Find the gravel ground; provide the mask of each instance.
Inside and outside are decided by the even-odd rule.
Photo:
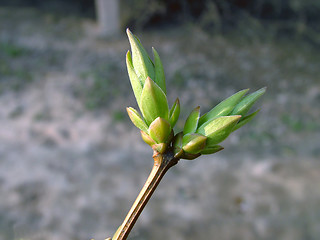
[[[124,33],[109,40],[99,37],[95,24],[89,20],[43,13],[30,9],[0,9],[0,151],[0,239],[49,240],[67,239],[76,240],[94,238],[98,240],[111,236],[120,224],[143,184],[152,166],[152,151],[141,140],[137,130],[129,121],[125,111],[125,106],[136,106],[130,87],[125,67],[125,53],[130,46]],[[194,26],[178,28],[136,33],[146,47],[155,46],[164,62],[167,78],[168,98],[171,105],[178,95],[182,104],[182,119],[186,117],[190,110],[200,104],[204,112],[224,98],[241,89],[250,87],[253,91],[264,86],[268,86],[268,92],[258,104],[262,109],[257,118],[249,125],[235,133],[223,144],[225,150],[217,154],[192,161],[182,161],[169,171],[137,223],[129,239],[176,239],[263,240],[276,239],[287,240],[320,239],[320,188],[317,184],[320,180],[320,79],[320,48],[298,40],[273,38],[268,40],[216,35],[210,36]],[[177,130],[183,126],[183,120],[177,123]]]

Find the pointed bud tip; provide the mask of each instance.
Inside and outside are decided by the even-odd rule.
[[[158,117],[150,124],[149,129],[149,133],[152,139],[156,141],[158,143],[165,143],[168,139],[170,135],[171,131],[171,127],[169,122],[167,120],[160,117]]]
[[[266,86],[262,88],[261,88],[255,92],[253,93],[259,93],[260,96],[258,97],[260,97],[266,92],[267,88]]]
[[[147,77],[145,81],[145,84],[151,84],[152,79],[148,76]]]
[[[126,107],[126,110],[129,116],[132,112],[132,108],[130,107]]]
[[[232,115],[228,116],[225,117],[232,117],[230,118],[234,119],[234,121],[238,120],[243,116],[241,115]]]
[[[152,88],[153,83],[152,85],[152,80],[148,75],[147,78],[145,80],[144,84],[144,88],[150,89],[151,88]]]
[[[247,88],[242,90],[239,92],[244,92],[243,96],[244,95],[246,95],[248,91],[249,93],[250,89],[251,88]]]
[[[159,58],[159,55],[156,49],[152,46],[151,48],[154,56],[156,56],[156,54]]]

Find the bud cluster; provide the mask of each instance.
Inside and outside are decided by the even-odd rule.
[[[173,142],[175,157],[187,159],[193,159],[203,154],[211,154],[219,151],[224,148],[217,144],[226,139],[229,135],[231,133],[250,121],[258,112],[258,110],[248,115],[246,115],[254,103],[259,98],[263,95],[266,89],[263,88],[255,92],[245,96],[249,89],[246,89],[238,92],[221,102],[207,113],[200,117],[200,107],[196,107],[190,114],[185,123],[183,131],[177,134],[174,139]]]
[[[267,88],[263,88],[246,96],[249,88],[238,92],[220,103],[204,115],[200,116],[200,107],[196,107],[190,114],[185,123],[183,131],[174,136],[173,128],[178,120],[180,112],[180,104],[178,98],[170,109],[169,108],[166,93],[165,77],[162,63],[156,50],[153,48],[154,61],[151,60],[138,38],[127,29],[127,33],[131,47],[132,55],[129,50],[126,56],[126,62],[131,85],[140,110],[142,115],[135,109],[131,107],[127,108],[128,115],[135,126],[141,130],[142,139],[156,151],[160,153],[165,153],[169,148],[173,151],[175,158],[194,159],[202,154],[211,154],[219,151],[223,149],[219,144],[229,136],[229,134],[246,124],[257,114],[259,110],[247,115],[253,105],[265,92]]]
[[[156,50],[153,47],[154,61],[152,61],[136,36],[133,35],[128,28],[127,33],[130,42],[132,53],[132,57],[130,51],[127,52],[126,60],[128,72],[132,88],[139,107],[142,114],[142,116],[132,107],[127,108],[127,111],[131,120],[141,131],[142,139],[154,149],[160,153],[165,153],[173,138],[173,129],[179,117],[180,111],[180,104],[178,98],[175,102],[171,109],[169,110],[166,94],[165,76],[161,60]]]

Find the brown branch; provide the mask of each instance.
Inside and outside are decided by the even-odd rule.
[[[148,201],[157,187],[163,177],[169,168],[173,166],[177,163],[179,159],[174,158],[172,153],[173,152],[169,151],[163,154],[159,154],[158,152],[154,152],[153,159],[154,157],[154,165],[148,178],[146,182],[135,201],[122,224],[119,228],[116,233],[112,239],[115,240],[126,240],[135,223],[143,210]]]

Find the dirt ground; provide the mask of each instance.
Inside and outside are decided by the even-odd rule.
[[[143,184],[152,166],[152,151],[140,138],[138,130],[130,123],[124,107],[136,106],[125,68],[125,53],[130,48],[125,33],[108,39],[99,36],[97,26],[90,20],[39,12],[31,9],[14,9],[0,8],[0,236],[0,240],[62,240],[104,239],[112,235],[121,223]],[[320,240],[320,111],[320,47],[295,38],[258,37],[249,39],[238,35],[232,36],[210,35],[193,25],[136,33],[149,50],[154,45],[161,57],[166,71],[169,105],[179,96],[182,107],[181,119],[177,125],[177,131],[183,127],[183,121],[190,110],[200,104],[203,113],[225,98],[237,91],[246,88],[257,89],[267,85],[268,92],[256,105],[262,109],[254,120],[223,143],[225,150],[212,156],[201,157],[194,161],[182,161],[169,171],[134,228],[130,239],[218,240],[302,240]]]

